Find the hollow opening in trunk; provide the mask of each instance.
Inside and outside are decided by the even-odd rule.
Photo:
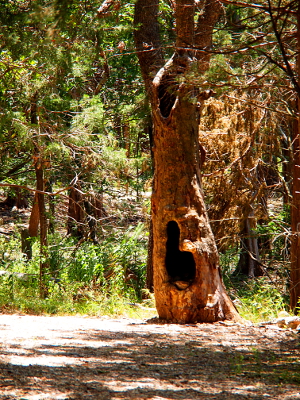
[[[176,221],[170,221],[167,225],[167,233],[166,254],[165,263],[168,274],[171,282],[176,282],[178,281],[191,283],[194,279],[196,274],[196,266],[194,258],[192,253],[185,251],[180,251],[179,247],[180,235],[180,229]],[[181,286],[180,289],[186,288]]]
[[[158,88],[159,106],[161,114],[164,118],[167,118],[170,114],[173,106],[176,100],[175,88],[176,86],[174,81],[173,80],[170,76],[166,75],[161,80],[161,82]]]

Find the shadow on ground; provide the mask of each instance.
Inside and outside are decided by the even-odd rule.
[[[102,330],[92,330],[76,332],[69,338],[65,336],[53,344],[46,339],[36,347],[25,347],[21,344],[2,349],[1,359],[6,361],[0,364],[0,399],[70,399],[108,399],[181,399],[185,400],[196,399],[213,400],[236,399],[300,399],[300,380],[299,341],[295,335],[285,339],[267,338],[252,330],[248,335],[245,329],[242,336],[236,336],[231,332],[230,339],[226,334],[220,337],[213,329],[205,329],[198,325],[187,332],[164,333],[163,327],[160,333],[146,332],[113,332]]]

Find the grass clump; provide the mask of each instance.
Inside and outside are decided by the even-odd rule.
[[[287,278],[283,281],[281,278],[285,271],[270,270],[266,275],[261,277],[251,278],[241,274],[236,274],[236,268],[239,258],[239,252],[234,248],[221,255],[220,259],[224,283],[230,296],[235,304],[240,314],[244,319],[249,320],[255,323],[272,320],[278,317],[279,312],[288,310],[288,303],[287,286],[281,282],[288,282]]]
[[[274,287],[274,285],[270,283],[266,277],[257,278],[245,281],[236,286],[237,301],[235,303],[242,317],[253,322],[269,321],[275,319],[281,311],[286,311],[287,305],[284,297],[278,288]]]

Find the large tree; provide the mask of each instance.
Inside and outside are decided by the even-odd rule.
[[[202,103],[211,95],[211,91],[202,91],[193,83],[192,74],[205,74],[209,66],[213,29],[219,17],[222,6],[218,0],[207,0],[201,3],[201,9],[197,9],[199,3],[192,0],[179,0],[172,2],[174,9],[175,42],[173,55],[166,61],[160,36],[160,27],[158,21],[159,5],[158,0],[138,0],[135,7],[135,39],[141,69],[151,106],[154,125],[153,149],[155,169],[152,200],[154,290],[159,317],[172,322],[211,322],[227,319],[240,319],[237,311],[226,293],[221,277],[217,250],[206,212],[201,185],[201,164],[204,160],[205,153],[199,142],[198,130]]]

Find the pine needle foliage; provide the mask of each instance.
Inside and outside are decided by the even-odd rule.
[[[232,92],[217,99],[211,98],[205,103],[201,120],[199,138],[206,151],[206,160],[203,167],[203,184],[208,206],[208,210],[213,230],[221,252],[238,242],[244,221],[251,214],[253,228],[257,227],[256,222],[268,219],[268,199],[275,190],[280,193],[285,187],[279,173],[281,167],[279,157],[281,147],[280,136],[277,129],[278,119],[277,114],[262,107],[258,108],[252,105],[253,99],[257,100],[262,95],[257,92],[248,93],[238,92]]]

